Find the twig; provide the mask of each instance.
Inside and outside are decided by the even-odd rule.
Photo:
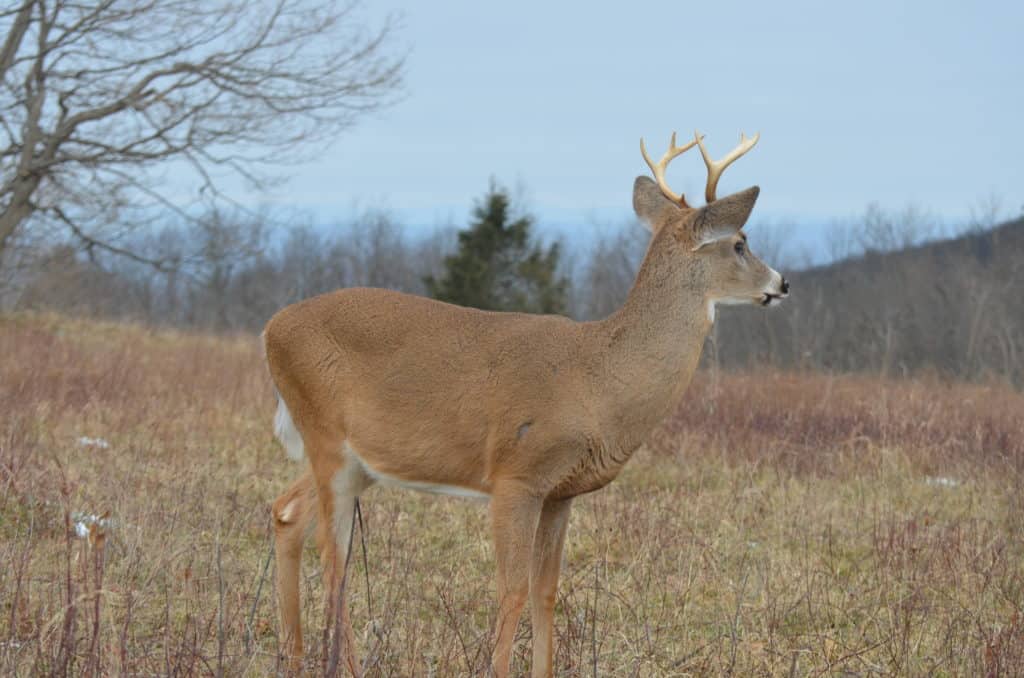
[[[217,670],[216,674],[218,678],[222,678],[224,674],[223,662],[224,652],[224,585],[221,559],[220,530],[218,529],[216,545],[216,560],[218,583],[218,615],[217,619],[218,631]]]
[[[266,577],[274,552],[274,545],[270,519],[268,516],[267,527],[269,548],[267,556],[259,578],[251,610],[246,624],[245,647],[246,654],[251,654],[251,649],[253,638],[253,629],[252,625],[261,596],[263,583]]]
[[[364,573],[367,595],[367,614],[372,623],[373,618],[371,593],[368,569],[368,559],[365,538],[365,531],[360,502],[358,498],[355,499],[355,514],[358,519],[359,530],[360,534],[364,564]]]
[[[748,553],[744,552],[740,565],[743,572],[743,577],[737,597],[736,605],[730,630],[731,642],[730,663],[729,661],[728,673],[731,675],[734,671],[738,646],[738,635],[739,621],[742,603],[749,575],[749,570],[745,567]]]
[[[594,599],[591,628],[591,639],[592,661],[593,677],[597,678],[598,674],[598,670],[597,666],[598,662],[596,641],[597,612],[600,587],[599,573],[600,565],[595,565]]]
[[[89,548],[93,551],[93,569],[94,575],[93,594],[94,598],[93,607],[93,627],[89,653],[90,661],[89,675],[96,676],[102,675],[103,671],[100,641],[101,620],[100,616],[103,580],[105,564],[106,537],[99,530],[97,525],[91,527],[94,531]]]
[[[350,526],[350,532],[347,542],[346,556],[343,566],[343,570],[337,598],[333,603],[336,608],[335,614],[328,617],[330,623],[333,618],[334,632],[332,636],[329,628],[325,630],[325,639],[330,639],[330,644],[325,672],[325,676],[333,676],[337,675],[340,659],[344,630],[343,625],[344,615],[345,593],[348,567],[351,555],[351,547],[353,543],[356,523],[356,514],[354,510]],[[348,648],[350,655],[354,648]],[[336,574],[332,575],[332,583]],[[332,571],[335,565],[331,563]]]

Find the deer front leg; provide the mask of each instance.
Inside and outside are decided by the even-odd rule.
[[[492,671],[496,678],[506,678],[509,672],[511,652],[517,624],[528,595],[533,542],[542,508],[542,499],[529,493],[526,489],[518,486],[500,487],[494,489],[490,502],[490,510],[497,565],[497,587],[499,606],[493,639]]]
[[[302,551],[305,540],[316,521],[317,507],[316,487],[312,473],[307,471],[276,499],[272,507],[275,540],[276,576],[282,645],[290,655],[292,667],[296,669],[300,666],[303,648],[300,613],[300,594],[299,589]]]
[[[542,510],[534,539],[530,580],[531,615],[533,642],[533,655],[532,678],[550,678],[553,674],[553,618],[561,560],[571,505],[571,499],[545,501]]]

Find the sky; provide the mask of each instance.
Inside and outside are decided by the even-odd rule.
[[[871,201],[895,210],[912,205],[946,220],[963,220],[976,202],[995,195],[1009,218],[1024,210],[1024,47],[1024,2],[659,2],[518,2],[368,0],[368,18],[398,12],[403,16],[396,47],[409,49],[404,97],[396,106],[362,121],[311,162],[291,169],[293,179],[275,192],[251,197],[265,204],[300,208],[324,223],[364,206],[384,206],[410,225],[464,223],[474,200],[483,195],[491,178],[516,189],[539,222],[570,229],[629,219],[633,177],[648,173],[638,149],[643,135],[654,158],[661,157],[673,129],[686,138],[699,127],[714,158],[732,149],[741,132],[762,134],[758,146],[723,174],[719,195],[757,184],[763,189],[754,221],[793,223],[805,231],[861,213]],[[696,149],[673,162],[669,182],[701,204],[706,171]]]

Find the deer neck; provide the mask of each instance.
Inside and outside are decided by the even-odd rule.
[[[649,249],[624,306],[601,323],[606,346],[604,383],[602,387],[603,414],[618,448],[632,452],[678,404],[698,364],[703,345],[712,323],[705,298],[704,282],[699,266],[682,264],[674,254],[656,243]]]

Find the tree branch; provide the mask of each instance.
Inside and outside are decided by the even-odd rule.
[[[227,4],[193,0],[99,0],[90,3],[65,0],[27,0],[1,15],[10,21],[0,52],[0,252],[10,236],[27,224],[39,206],[81,240],[79,233],[104,243],[96,234],[134,202],[135,208],[154,203],[183,212],[181,199],[160,187],[160,168],[173,159],[184,160],[198,182],[198,199],[231,202],[217,183],[227,171],[257,186],[268,178],[267,168],[296,160],[352,125],[360,116],[394,102],[404,59],[388,53],[395,24],[390,18],[370,33],[357,21],[358,0],[236,0]],[[107,180],[116,181],[116,197],[102,194]]]

